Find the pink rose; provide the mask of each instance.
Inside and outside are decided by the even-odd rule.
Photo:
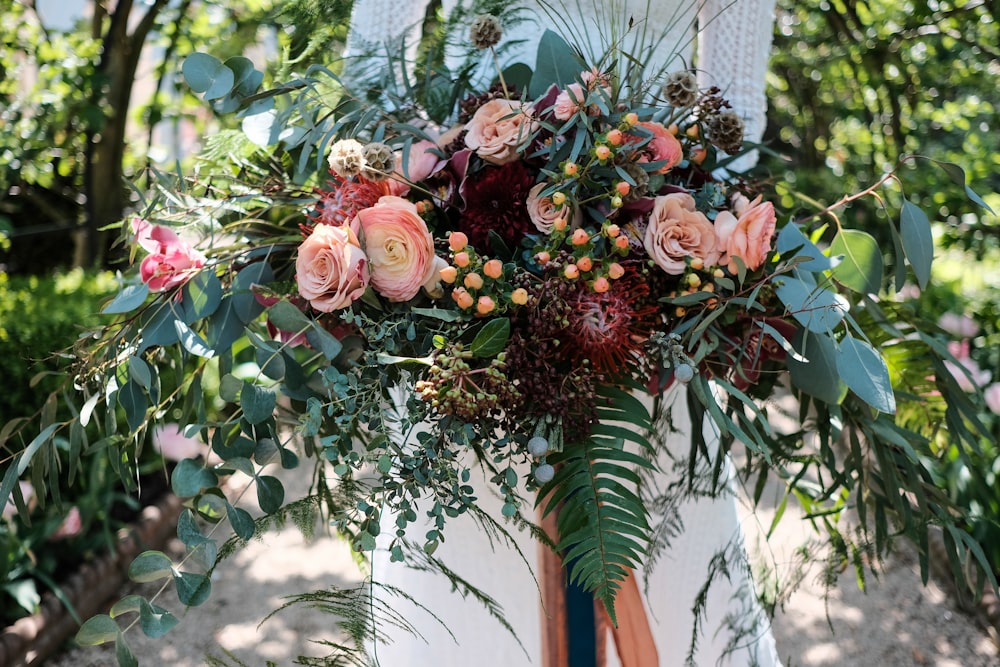
[[[493,164],[501,165],[517,160],[519,156],[517,147],[528,139],[537,129],[530,117],[533,112],[532,105],[505,99],[494,99],[480,107],[466,126],[467,133],[465,139],[466,146],[475,151],[480,158]]]
[[[942,314],[938,321],[938,327],[958,338],[971,338],[977,335],[979,331],[979,325],[971,317],[950,312]]]
[[[169,228],[152,224],[136,216],[132,221],[132,229],[138,244],[150,254],[141,261],[140,268],[140,275],[143,282],[147,284],[150,290],[156,292],[164,291],[182,285],[193,276],[194,272],[204,266],[206,259],[204,255],[183,241]]]
[[[182,427],[176,423],[165,423],[154,428],[151,435],[153,448],[167,460],[177,461],[208,454],[208,447],[198,439],[185,436]]]
[[[654,122],[640,122],[636,126],[643,128],[653,135],[641,150],[641,155],[638,161],[642,163],[664,161],[664,164],[652,173],[665,174],[679,164],[683,158],[683,148],[679,140],[662,124]],[[630,134],[632,144],[640,142],[644,137]]]
[[[392,301],[407,301],[416,296],[422,286],[433,283],[436,266],[433,239],[424,221],[419,215],[414,204],[400,197],[384,196],[375,206],[359,211],[357,217],[361,226],[364,242],[371,268],[371,284],[376,291]]]
[[[425,139],[411,144],[408,151],[406,165],[403,164],[403,152],[396,155],[395,177],[390,182],[390,194],[398,196],[405,196],[409,191],[409,184],[424,180],[434,173],[442,160],[438,146],[432,142]]]
[[[577,211],[567,205],[557,207],[548,196],[542,197],[538,196],[542,190],[550,184],[543,182],[532,187],[528,194],[526,205],[528,216],[538,231],[545,234],[551,234],[555,221],[562,218],[571,224]]]
[[[369,282],[368,261],[354,232],[347,226],[317,225],[310,236],[306,238],[300,246],[296,260],[296,278],[299,294],[309,302],[317,311],[330,312],[347,307],[363,294]]]
[[[755,270],[763,264],[772,248],[771,240],[776,224],[776,216],[772,202],[761,202],[761,197],[757,197],[753,202],[746,206],[740,206],[737,210],[742,209],[738,218],[728,211],[722,211],[716,216],[715,229],[723,255],[719,263],[728,266],[729,270],[735,274],[737,267],[731,258],[739,257],[748,269]]]
[[[697,211],[693,197],[686,193],[673,193],[656,197],[644,238],[644,248],[655,263],[668,274],[680,276],[686,269],[685,257],[700,258],[707,267],[716,264],[720,255],[715,229],[705,215]]]
[[[66,516],[57,528],[49,537],[49,541],[58,541],[74,537],[80,534],[82,527],[82,520],[78,506],[72,506]]]
[[[996,415],[1000,415],[1000,382],[989,385],[984,391],[984,396],[988,409]]]
[[[20,489],[22,497],[26,506],[29,504],[33,497],[34,493],[33,487],[31,483],[26,481],[18,481],[18,485]],[[10,498],[4,506],[0,515],[5,519],[9,519],[13,517],[17,510],[13,498]]]
[[[560,92],[555,101],[553,108],[553,113],[556,118],[563,121],[567,120],[583,108],[586,94],[582,86],[578,83],[571,83],[564,90]]]

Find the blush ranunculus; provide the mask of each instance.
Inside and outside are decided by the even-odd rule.
[[[378,293],[392,301],[402,302],[412,299],[424,285],[432,284],[437,272],[433,240],[424,220],[418,215],[415,204],[399,197],[387,196],[381,198],[375,206],[360,211],[357,216],[361,229],[371,269],[371,285]]]
[[[152,225],[148,221],[135,217],[131,223],[137,244],[149,253],[140,264],[140,278],[154,292],[165,291],[182,285],[190,279],[196,271],[204,266],[206,259],[204,255],[179,238],[173,230],[159,225]]]
[[[519,156],[517,147],[536,131],[536,123],[530,118],[533,111],[532,105],[505,99],[493,99],[480,107],[466,126],[465,144],[484,160],[493,164],[501,165],[517,160]]]
[[[756,270],[763,264],[772,248],[772,238],[776,223],[776,216],[772,202],[762,202],[758,196],[754,201],[747,205],[738,207],[739,218],[728,211],[721,211],[716,218],[715,229],[723,255],[719,263],[728,266],[729,270],[735,273],[736,266],[731,257],[739,257],[748,269]]]
[[[315,310],[329,312],[347,307],[363,294],[369,282],[370,277],[367,258],[354,232],[347,226],[318,225],[299,247],[296,263],[296,278],[299,294],[308,301]]]
[[[17,483],[20,489],[22,498],[27,507],[34,497],[34,490],[32,484],[26,481],[18,481]],[[0,512],[0,516],[4,519],[9,519],[16,515],[17,509],[13,497],[10,497]]]
[[[639,162],[664,162],[664,164],[652,173],[665,174],[678,165],[683,160],[683,148],[679,140],[665,127],[661,123],[651,122],[641,122],[636,125],[652,134],[652,138],[642,147]],[[634,144],[643,138],[636,135],[630,135]]]
[[[992,384],[985,388],[983,392],[985,401],[987,406],[990,411],[997,415],[1000,415],[1000,382]]]
[[[75,505],[70,508],[67,514],[54,532],[49,536],[49,540],[54,542],[74,537],[80,534],[82,530],[82,519],[79,508]]]
[[[155,427],[151,434],[153,448],[162,455],[164,459],[172,461],[179,461],[200,456],[207,456],[209,447],[199,439],[184,435],[182,426],[176,423],[165,423]]]
[[[700,258],[707,267],[716,264],[720,254],[715,229],[705,215],[697,210],[693,197],[686,193],[673,193],[656,197],[644,238],[644,246],[647,253],[660,268],[670,275],[681,275],[686,269],[685,257]]]
[[[555,221],[561,218],[565,219],[568,225],[572,225],[577,211],[568,205],[556,206],[548,196],[543,197],[538,195],[550,184],[543,182],[532,187],[528,194],[526,202],[526,208],[531,221],[539,232],[546,234],[551,234]]]

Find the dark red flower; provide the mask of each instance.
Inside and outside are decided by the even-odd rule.
[[[533,228],[526,207],[527,196],[535,181],[535,176],[522,162],[517,161],[498,167],[485,167],[480,171],[467,177],[463,186],[462,194],[465,202],[465,209],[459,222],[459,229],[467,234],[473,246],[482,250],[489,251],[489,233],[493,231],[499,235],[510,248],[516,248],[527,233]]]
[[[744,328],[742,348],[737,351],[737,363],[731,374],[731,381],[736,388],[743,391],[758,383],[764,364],[770,361],[784,361],[787,353],[780,343],[769,333],[763,329],[763,324],[769,325],[788,341],[795,337],[796,327],[784,320],[777,318],[764,318],[744,321]]]

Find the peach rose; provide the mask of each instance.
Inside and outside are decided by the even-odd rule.
[[[300,245],[296,262],[296,278],[299,293],[318,311],[329,312],[347,307],[363,294],[369,282],[368,261],[354,232],[347,226],[317,225],[312,233]]]
[[[494,99],[480,107],[466,126],[467,133],[465,139],[466,146],[475,151],[480,158],[493,164],[502,165],[516,160],[519,156],[517,147],[536,131],[537,127],[530,117],[533,112],[532,105],[505,99]]]
[[[706,216],[697,210],[693,197],[686,193],[673,193],[656,197],[644,238],[644,248],[655,263],[668,274],[680,276],[686,269],[685,257],[699,258],[708,266],[716,264],[720,255],[715,230]]]
[[[564,90],[560,92],[555,101],[553,108],[553,113],[556,118],[563,121],[567,120],[583,108],[586,94],[582,86],[578,83],[571,83]]]
[[[737,201],[738,218],[729,211],[721,211],[716,218],[715,229],[723,255],[719,263],[727,265],[730,271],[735,272],[736,266],[731,257],[739,257],[748,269],[755,270],[763,264],[772,247],[771,238],[775,230],[776,216],[772,202],[761,202],[761,197],[757,197],[754,201],[744,206],[742,201]]]
[[[532,187],[528,194],[526,206],[529,217],[538,231],[545,234],[551,234],[553,225],[557,219],[563,218],[571,225],[577,211],[567,205],[557,207],[548,196],[540,197],[539,195],[544,188],[550,184],[543,182]]]
[[[643,128],[652,134],[652,138],[648,142],[641,150],[642,156],[638,162],[654,162],[665,161],[654,173],[663,174],[667,173],[681,162],[683,158],[683,148],[678,139],[665,127],[661,123],[651,122],[641,122],[636,125]],[[633,141],[642,140],[640,138]]]
[[[357,215],[371,267],[371,284],[376,291],[392,301],[406,301],[416,296],[422,286],[432,284],[439,267],[435,260],[433,239],[424,221],[419,215],[414,204],[399,197],[385,196],[374,206],[360,211]]]
[[[151,224],[145,220],[137,217],[132,220],[132,229],[138,244],[149,253],[140,263],[140,278],[154,292],[165,291],[182,285],[190,279],[198,269],[204,266],[206,259],[204,255],[179,238],[175,232],[169,228]]]

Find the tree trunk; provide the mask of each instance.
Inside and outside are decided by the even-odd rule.
[[[111,237],[103,228],[121,219],[128,204],[128,194],[124,179],[123,163],[128,110],[135,76],[144,43],[160,11],[168,4],[169,0],[156,0],[150,5],[132,33],[128,32],[134,0],[120,0],[106,22],[99,20],[101,9],[95,9],[94,30],[100,35],[101,26],[107,22],[107,31],[103,33],[103,52],[95,74],[93,96],[95,102],[105,109],[105,122],[101,130],[88,132],[84,181],[86,201],[86,220],[81,239],[77,246],[75,261],[76,266],[99,266],[107,260]]]

